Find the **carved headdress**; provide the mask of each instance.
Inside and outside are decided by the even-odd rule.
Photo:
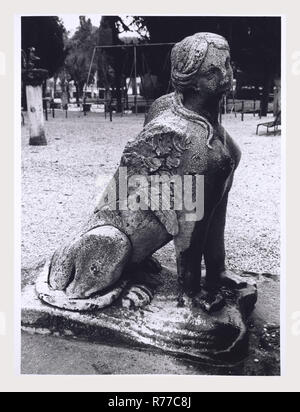
[[[212,45],[216,48],[223,50],[229,50],[229,45],[225,38],[219,35],[211,33],[198,33],[194,35],[186,38],[174,46],[171,56],[172,70],[172,80],[175,90],[180,93],[187,89],[195,88],[195,77],[198,73],[206,57],[210,45]]]

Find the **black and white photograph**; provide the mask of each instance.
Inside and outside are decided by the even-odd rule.
[[[285,84],[283,61],[283,16],[104,15],[98,14],[23,15],[19,17],[19,101],[21,193],[21,350],[20,369],[22,375],[151,375],[282,376],[282,337],[284,326],[281,322],[283,269],[282,244],[283,144],[285,125],[281,118]]]

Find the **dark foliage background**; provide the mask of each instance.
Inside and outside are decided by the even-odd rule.
[[[68,38],[65,28],[58,17],[22,17],[22,50],[27,51],[29,47],[35,47],[37,56],[41,58],[40,67],[47,69],[50,77],[62,73],[64,77],[74,80],[78,91],[77,95],[82,96],[84,85],[88,76],[89,68],[93,53],[94,46],[120,45],[124,44],[119,37],[119,33],[139,32],[141,36],[138,43],[174,43],[197,32],[213,32],[223,35],[229,42],[231,48],[233,65],[239,87],[244,85],[255,87],[253,94],[261,100],[262,114],[266,115],[269,97],[273,89],[275,79],[280,78],[281,58],[281,17],[210,17],[188,16],[133,16],[130,23],[121,16],[103,16],[99,27],[93,27],[90,20],[81,17],[79,26],[73,37]],[[121,90],[124,86],[125,79],[133,76],[133,63],[134,57],[133,48],[119,48],[99,51],[92,67],[90,81],[98,70],[99,82],[98,86],[106,88],[113,87],[118,101],[118,110],[121,106]],[[137,48],[137,75],[142,77],[143,82],[148,81],[148,88],[155,98],[168,92],[170,88],[170,56],[171,46]],[[154,88],[151,83],[153,79],[157,82]]]
[[[66,55],[64,40],[66,33],[65,27],[58,17],[54,16],[30,17],[22,17],[21,25],[22,41],[22,50],[27,51],[29,47],[36,47],[36,55],[41,58],[39,65],[40,67],[49,70],[49,77],[53,76],[63,65]]]

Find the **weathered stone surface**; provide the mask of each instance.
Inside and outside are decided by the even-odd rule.
[[[247,279],[240,276],[232,272],[226,271],[223,277],[222,276],[222,281],[224,285],[231,289],[244,289],[246,286],[247,288]]]
[[[59,335],[69,337],[85,338],[97,342],[115,344],[132,344],[136,346],[155,348],[178,356],[182,356],[220,364],[235,363],[247,355],[248,337],[246,321],[253,309],[257,298],[257,291],[255,286],[249,285],[245,288],[234,291],[222,287],[223,293],[226,297],[226,306],[214,314],[208,314],[190,304],[179,309],[177,297],[178,290],[176,274],[164,268],[159,276],[160,285],[150,306],[142,309],[132,310],[122,307],[122,302],[128,292],[128,287],[115,305],[101,310],[94,310],[84,313],[78,313],[55,308],[44,304],[39,300],[33,286],[26,286],[22,298],[22,326],[24,330],[31,330],[37,333]]]
[[[99,248],[99,253],[101,253],[101,262],[96,261],[97,257],[94,253],[88,258],[92,259],[86,267],[90,267],[90,273],[85,273],[81,268],[82,264],[74,270],[68,266],[68,261],[65,265],[60,261],[50,264],[46,264],[37,279],[36,284],[36,293],[40,300],[49,305],[66,310],[81,312],[98,310],[111,305],[122,295],[122,306],[133,309],[141,308],[150,304],[157,288],[161,285],[160,276],[162,268],[158,261],[155,258],[147,259],[140,265],[130,265],[123,274],[121,265],[118,272],[118,277],[114,278],[116,271],[114,264],[110,264],[112,257],[112,253],[104,259],[103,256],[104,251]],[[51,270],[54,263],[67,272],[70,279],[64,275],[58,277],[58,281],[64,280],[66,286],[58,288],[54,277],[51,281]],[[103,236],[110,234],[115,230],[115,236],[121,237],[116,228],[111,227],[102,227],[88,233],[96,236],[96,240],[99,239],[99,233]],[[96,275],[99,283],[92,278],[95,276],[94,270],[94,266],[98,266],[103,272]],[[120,239],[120,247],[114,253],[123,253],[122,247],[122,241],[126,241],[123,235]],[[81,293],[77,292],[74,297],[74,287],[81,289]],[[78,253],[79,258],[82,259],[83,253]],[[78,249],[75,248],[73,253],[76,254]],[[115,264],[120,260],[115,259]],[[76,282],[76,276],[80,277]],[[128,254],[130,249],[128,244]],[[109,245],[107,251],[110,251]],[[92,276],[91,280],[88,276]]]
[[[62,248],[62,252],[53,256],[49,272],[49,285],[54,289],[65,291],[68,298],[87,298],[97,292],[111,287],[118,281],[129,258],[131,251],[131,245],[127,236],[115,227],[111,226],[101,226],[75,238],[73,242],[69,243]]]
[[[65,291],[52,289],[49,285],[48,279],[49,265],[46,265],[36,283],[36,293],[39,299],[45,303],[54,307],[60,308],[65,310],[83,312],[97,310],[101,309],[110,305],[118,299],[125,288],[127,283],[126,281],[118,282],[113,289],[103,294],[96,297],[83,299],[75,299],[71,297]]]
[[[38,297],[48,304],[72,311],[92,311],[88,317],[69,314],[65,317],[78,325],[75,333],[82,334],[83,321],[95,329],[94,334],[102,336],[105,331],[117,341],[129,341],[152,346],[180,354],[206,358],[227,358],[241,357],[247,346],[247,331],[245,319],[252,311],[257,297],[256,287],[230,274],[226,275],[224,234],[228,197],[241,154],[236,144],[218,122],[219,103],[222,96],[231,86],[233,74],[230,62],[230,54],[228,42],[218,34],[198,33],[177,44],[172,51],[172,77],[175,93],[160,99],[153,105],[144,128],[137,137],[128,141],[115,177],[103,195],[96,209],[78,235],[55,253],[49,269],[37,285]],[[178,283],[176,277],[148,267],[150,256],[171,240],[175,243],[178,273]],[[167,177],[168,190],[160,188],[161,182],[155,183],[155,178]],[[55,310],[54,328],[65,316]],[[201,263],[205,260],[206,277],[201,280]],[[182,185],[187,177],[191,179],[190,190]],[[119,307],[104,307],[119,299]],[[149,278],[156,274],[162,285]],[[47,318],[52,328],[53,322],[48,310]],[[195,180],[202,181],[201,192]],[[170,207],[165,207],[164,202],[168,197]],[[181,181],[180,188],[172,179]],[[125,278],[128,284],[117,283]],[[182,202],[178,208],[178,196]]]
[[[228,194],[232,184],[234,172],[239,163],[240,153],[238,147],[218,122],[219,102],[224,92],[230,87],[232,79],[229,45],[223,37],[210,33],[198,33],[177,44],[172,51],[172,77],[175,93],[160,99],[153,105],[144,128],[137,137],[129,140],[122,157],[112,185],[108,187],[93,215],[91,215],[76,239],[58,249],[54,256],[50,269],[49,280],[51,288],[68,293],[70,298],[89,298],[93,293],[102,291],[107,287],[112,286],[114,282],[106,282],[107,272],[115,282],[129,265],[140,265],[154,253],[173,239],[175,243],[179,282],[184,293],[197,295],[200,291],[201,261],[205,259],[210,292],[206,297],[211,301],[225,267],[224,231]],[[112,236],[110,246],[106,247],[107,237],[101,235],[101,228],[110,226],[118,231],[120,237],[124,236],[128,241],[120,242]],[[202,191],[192,183],[190,192],[191,209],[186,201],[188,189],[182,185],[186,178],[203,177]],[[105,278],[102,283],[98,276],[91,276],[91,261],[85,258],[86,250],[91,258],[95,254],[98,266],[107,267],[106,271],[96,271]],[[166,178],[169,191],[161,188],[160,183],[155,184],[155,178]],[[171,183],[172,179],[180,178],[181,186]],[[214,305],[204,303],[210,312]],[[170,207],[163,206],[165,199],[169,201]],[[96,230],[100,231],[96,237],[91,234]],[[149,205],[149,190],[151,190],[151,201]],[[178,207],[178,196],[182,202]],[[122,178],[124,169],[127,177]],[[112,268],[108,268],[110,260]]]

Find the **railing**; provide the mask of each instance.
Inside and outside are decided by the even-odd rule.
[[[63,106],[62,103],[51,101],[47,98],[42,100],[46,122],[51,114],[54,119],[55,117],[55,110],[63,110],[65,113],[65,117],[68,118],[68,111],[79,111],[83,112],[85,117],[91,111],[103,114],[106,120],[108,116],[111,122],[113,120],[113,116],[116,111],[120,101],[117,98],[88,100],[84,104],[82,101],[78,103],[74,101]],[[227,99],[220,105],[220,119],[222,122],[222,115],[225,114],[234,113],[236,118],[240,113],[241,117],[241,121],[245,121],[245,114],[253,114],[254,118],[257,114],[261,119],[261,105],[259,100],[241,100]],[[119,112],[122,117],[128,113],[128,112],[137,114],[142,112],[146,116],[151,106],[155,99],[148,99],[138,96],[129,96],[126,98],[122,98],[120,110]],[[273,103],[269,103],[268,108],[268,113],[273,113]]]

